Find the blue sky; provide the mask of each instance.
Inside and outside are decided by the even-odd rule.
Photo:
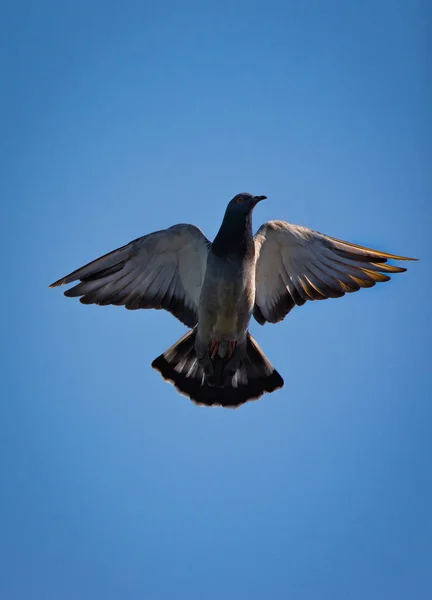
[[[2,163],[3,331],[2,382],[0,596],[8,600],[268,599],[321,600],[427,599],[431,597],[431,472],[430,295],[431,84],[428,69],[430,6],[418,0],[347,2],[151,2],[23,2],[2,5]],[[180,222],[196,222],[210,238],[216,233],[227,201],[240,190],[269,196],[254,212],[255,228],[268,219],[285,219],[348,240],[422,259],[389,283],[342,298],[296,308],[281,325],[251,328],[286,383],[283,390],[234,411],[199,408],[178,394],[150,366],[151,361],[184,333],[184,327],[167,313],[81,306],[47,285],[82,264],[141,235]]]

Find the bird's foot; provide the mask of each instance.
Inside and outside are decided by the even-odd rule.
[[[220,342],[218,341],[212,341],[210,344],[209,353],[212,361],[214,361],[216,357],[219,348]]]
[[[232,357],[236,347],[237,343],[236,339],[228,342],[227,355],[227,360],[230,360]]]

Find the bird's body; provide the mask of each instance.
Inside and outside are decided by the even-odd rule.
[[[242,214],[232,223],[224,219],[219,232],[209,250],[204,281],[202,287],[198,309],[197,339],[195,344],[199,361],[211,374],[212,368],[208,358],[208,348],[213,344],[214,354],[224,361],[232,352],[231,365],[243,358],[246,345],[246,337],[253,309],[255,297],[255,247],[252,234],[250,212],[246,220]]]
[[[245,336],[250,320],[254,303],[255,294],[254,283],[255,278],[253,270],[254,260],[250,258],[228,257],[226,261],[215,255],[210,249],[205,277],[200,297],[198,312],[198,336],[204,341],[208,343],[214,340],[223,341],[240,341]]]
[[[147,308],[165,308],[191,328],[178,342],[153,361],[152,366],[183,393],[199,404],[237,406],[283,386],[283,379],[268,360],[248,331],[252,314],[260,324],[280,322],[295,305],[302,306],[306,301],[338,297],[389,279],[388,274],[406,270],[386,263],[388,259],[413,260],[349,243],[300,226],[291,225],[283,221],[272,221],[263,225],[253,237],[252,230],[252,211],[256,204],[266,197],[246,194],[236,195],[228,205],[220,230],[212,244],[194,225],[179,225],[144,236],[92,262],[54,283],[52,287],[79,280],[79,284],[64,293],[68,296],[79,296],[84,304],[123,305],[130,309]]]

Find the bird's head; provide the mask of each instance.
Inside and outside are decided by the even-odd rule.
[[[253,253],[252,214],[255,205],[262,200],[266,199],[266,196],[254,196],[248,193],[239,193],[228,203],[222,223],[218,233],[212,245],[212,251],[217,254],[223,255],[228,253],[242,253],[249,252],[252,257]]]
[[[259,196],[254,196],[248,193],[240,193],[235,196],[229,203],[227,207],[227,214],[233,215],[247,215],[251,213],[256,204],[262,200],[266,199],[266,196],[263,195]]]

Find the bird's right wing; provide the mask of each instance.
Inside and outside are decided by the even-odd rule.
[[[267,322],[275,323],[281,321],[295,305],[301,306],[308,300],[319,300],[340,297],[347,293],[374,286],[376,282],[388,281],[390,277],[386,273],[400,273],[407,269],[387,264],[387,259],[406,260],[416,260],[405,257],[389,254],[340,240],[301,226],[293,225],[283,221],[270,221],[261,226],[254,238],[257,256],[256,271],[256,292],[254,316],[261,325]]]
[[[80,301],[85,304],[112,305],[123,305],[128,309],[150,308],[165,309],[170,312],[188,327],[193,327],[197,324],[198,315],[197,311],[200,293],[205,274],[207,258],[210,242],[197,226],[186,224],[179,224],[164,230],[141,237],[120,248],[101,257],[53,283],[50,287],[54,287],[80,280],[79,284],[66,291],[64,296],[73,297],[81,297]]]

